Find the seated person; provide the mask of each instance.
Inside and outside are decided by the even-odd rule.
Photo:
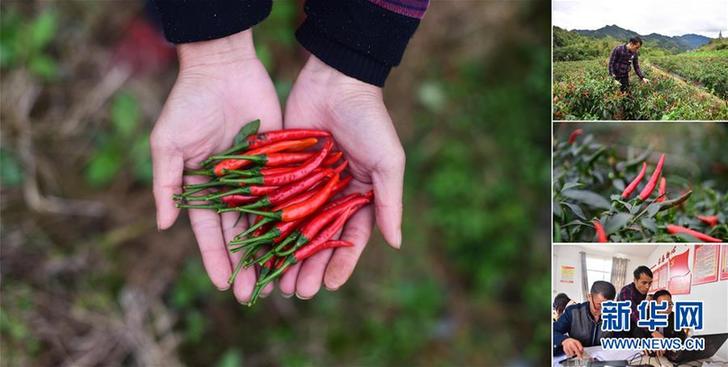
[[[602,302],[614,300],[616,293],[616,289],[611,283],[604,281],[596,281],[592,285],[586,302],[567,307],[563,314],[553,325],[554,356],[565,352],[569,357],[576,356],[581,358],[583,354],[583,347],[600,345],[601,338],[612,336],[610,332],[601,331],[601,321]]]
[[[556,321],[563,313],[566,308],[571,305],[576,304],[576,302],[572,300],[564,293],[560,293],[555,296],[552,306],[552,321]]]

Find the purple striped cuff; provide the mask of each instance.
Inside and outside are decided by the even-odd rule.
[[[429,4],[429,0],[367,0],[370,2],[378,6],[401,15],[413,18],[422,19]]]

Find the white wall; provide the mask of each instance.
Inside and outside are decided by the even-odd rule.
[[[582,293],[580,256],[579,252],[583,251],[589,256],[605,258],[610,258],[616,255],[621,258],[627,258],[629,261],[627,268],[626,284],[632,281],[632,272],[638,265],[647,265],[647,258],[642,256],[630,255],[626,255],[621,252],[619,246],[615,245],[607,245],[611,251],[604,252],[605,247],[600,248],[601,251],[594,251],[593,246],[565,245],[555,245],[553,252],[552,300],[559,293],[565,293],[572,299],[579,303],[585,301]],[[562,283],[560,277],[561,267],[562,265],[575,267],[574,283]],[[587,289],[592,285],[587,284]],[[616,289],[618,294],[620,289]]]
[[[691,290],[689,295],[677,295],[673,296],[673,301],[686,300],[702,300],[704,303],[703,309],[704,319],[704,329],[695,333],[695,335],[707,334],[724,333],[728,332],[728,280],[724,280],[711,283],[696,285],[691,285]],[[661,255],[675,247],[676,250],[674,255],[678,255],[682,253],[687,249],[689,253],[688,265],[692,274],[693,263],[694,245],[661,245],[647,257],[648,267],[653,267],[663,263],[657,264]],[[726,342],[716,355],[726,361],[728,361],[728,342]]]

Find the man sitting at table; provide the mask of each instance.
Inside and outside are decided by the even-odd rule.
[[[553,325],[553,342],[554,356],[563,353],[570,357],[575,356],[582,358],[584,347],[600,345],[600,340],[613,334],[601,330],[601,321],[602,302],[614,300],[616,293],[616,289],[611,283],[604,281],[595,281],[592,285],[586,302],[570,306],[565,310],[563,314]]]

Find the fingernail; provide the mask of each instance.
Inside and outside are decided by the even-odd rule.
[[[303,300],[308,300],[312,298],[313,297],[309,297],[307,298],[300,295],[296,292],[296,294],[295,294],[298,299]]]
[[[330,291],[337,291],[340,287],[341,286],[331,287],[327,285],[324,285],[327,290]]]
[[[397,249],[400,249],[402,244],[402,236],[401,229],[398,229],[395,240],[395,244],[394,244]]]
[[[227,285],[222,287],[218,287],[216,288],[220,291],[227,291],[230,287],[231,286]]]
[[[290,298],[294,295],[293,294],[289,294],[283,293],[281,291],[281,296],[285,298]]]

